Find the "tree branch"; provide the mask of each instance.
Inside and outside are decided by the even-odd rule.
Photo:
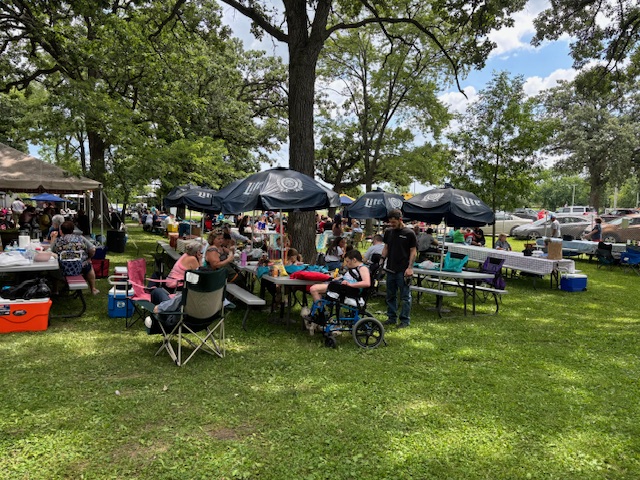
[[[272,24],[262,15],[255,9],[245,6],[238,1],[234,0],[219,0],[232,7],[239,12],[250,19],[254,22],[269,34],[278,40],[288,44],[289,36],[277,27]]]
[[[325,39],[329,37],[333,32],[339,30],[356,29],[369,24],[379,24],[382,28],[384,24],[407,24],[412,25],[432,40],[445,57],[447,61],[453,69],[456,85],[460,93],[467,97],[459,82],[459,67],[436,36],[428,29],[415,19],[409,18],[401,18],[379,17],[374,13],[375,17],[361,20],[357,22],[349,23],[338,23],[329,28],[325,32]]]
[[[160,34],[163,29],[174,17],[178,15],[180,7],[187,1],[185,0],[177,0],[176,3],[172,9],[170,14],[165,18],[159,26],[157,30],[149,35],[149,40],[152,40]]]

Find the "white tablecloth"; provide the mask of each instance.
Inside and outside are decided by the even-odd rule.
[[[575,270],[575,261],[566,259],[554,260],[530,256],[525,256],[520,252],[497,250],[484,247],[473,246],[461,244],[447,243],[448,250],[452,252],[464,254],[471,260],[483,263],[488,256],[504,259],[504,267],[541,275],[548,275],[558,271],[566,271],[572,274]]]

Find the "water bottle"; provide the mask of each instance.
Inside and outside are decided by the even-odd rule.
[[[241,252],[240,261],[240,265],[242,266],[246,266],[247,264],[247,254],[246,250],[244,250]]]

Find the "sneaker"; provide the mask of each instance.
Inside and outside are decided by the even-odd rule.
[[[226,299],[224,306],[225,309],[229,309],[231,310],[236,308],[236,306],[234,303],[227,300]]]
[[[406,328],[410,326],[410,324],[409,323],[401,322],[398,326],[398,328]]]
[[[145,326],[150,329],[153,325],[153,319],[149,316],[147,316],[144,321]]]
[[[396,321],[394,320],[388,320],[382,323],[384,324],[382,325],[387,326],[394,326],[396,325]]]

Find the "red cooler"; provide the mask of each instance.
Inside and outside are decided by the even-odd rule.
[[[43,299],[23,300],[10,300],[0,299],[0,333],[4,333],[24,331],[39,331],[48,329],[49,313],[52,302],[48,297]]]

